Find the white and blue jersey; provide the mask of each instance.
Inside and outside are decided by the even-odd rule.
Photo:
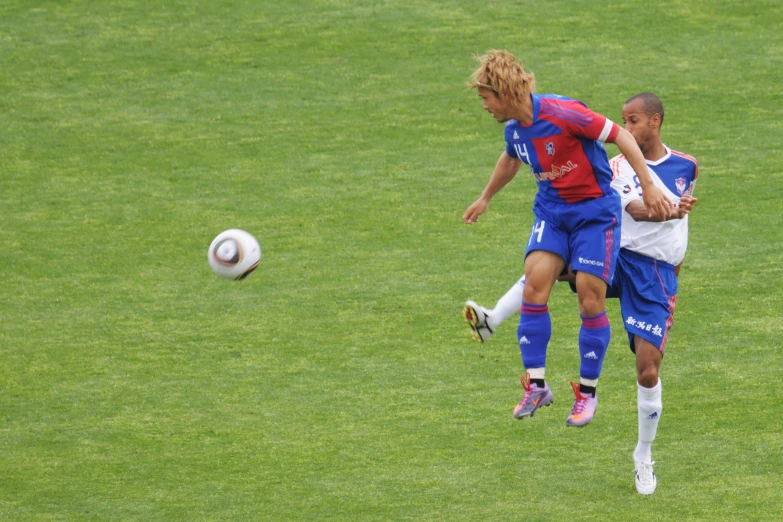
[[[669,329],[672,325],[678,285],[674,267],[684,259],[688,241],[688,217],[661,222],[636,221],[624,208],[634,200],[641,200],[641,189],[637,176],[621,154],[611,160],[610,164],[616,176],[611,185],[621,194],[623,213],[621,232],[621,248],[612,288],[613,293],[619,294],[624,325],[628,334],[630,346],[634,350],[633,337],[638,336],[646,340],[664,352]],[[656,162],[647,161],[649,171],[656,185],[676,204],[685,193],[692,195],[698,173],[697,161],[691,156],[666,148],[667,154]]]
[[[688,241],[688,215],[682,219],[659,222],[637,221],[625,210],[628,204],[635,200],[642,201],[642,191],[640,183],[634,171],[623,155],[613,157],[610,163],[614,176],[612,187],[620,194],[622,207],[621,247],[673,265],[678,265],[684,258]],[[698,164],[692,156],[665,147],[667,152],[664,157],[656,161],[647,161],[648,170],[653,181],[675,205],[679,203],[680,197],[686,193],[692,195],[698,174]]]

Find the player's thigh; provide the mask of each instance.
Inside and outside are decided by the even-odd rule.
[[[562,257],[554,253],[543,250],[534,250],[527,255],[525,261],[525,286],[523,292],[523,300],[528,303],[533,304],[544,304],[548,301],[551,290],[558,276],[563,270],[565,266],[565,262]]]
[[[583,316],[594,316],[601,313],[605,310],[605,300],[607,289],[607,284],[603,279],[593,274],[582,271],[576,272],[576,279],[575,284],[579,302],[580,312]]]
[[[607,284],[611,284],[616,265],[619,252],[620,234],[620,226],[619,217],[615,215],[614,209],[591,201],[584,209],[585,214],[579,222],[579,226],[572,231],[569,244],[571,255],[569,261],[571,268],[574,272],[584,272],[603,279]]]
[[[525,259],[534,251],[545,251],[556,255],[564,260],[568,260],[570,253],[569,249],[570,235],[567,231],[560,227],[558,223],[546,213],[539,209],[535,214],[535,219],[526,248]]]

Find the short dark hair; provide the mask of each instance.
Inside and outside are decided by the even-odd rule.
[[[661,100],[655,95],[651,93],[641,93],[633,96],[624,103],[627,104],[635,100],[640,99],[643,101],[644,110],[646,115],[650,118],[656,113],[660,115],[661,119],[661,126],[664,119],[664,109]]]

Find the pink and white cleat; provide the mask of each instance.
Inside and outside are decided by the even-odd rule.
[[[587,395],[581,393],[579,384],[571,382],[571,386],[575,396],[575,403],[566,421],[567,426],[582,427],[590,423],[594,416],[597,406],[597,396]]]
[[[519,379],[525,392],[523,397],[515,408],[513,414],[514,418],[518,419],[522,419],[526,417],[532,417],[539,407],[548,406],[553,403],[553,395],[546,382],[543,388],[539,388],[536,384],[531,384],[529,374],[527,373]]]

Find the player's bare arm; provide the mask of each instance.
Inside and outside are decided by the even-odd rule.
[[[490,178],[480,197],[472,204],[468,208],[463,215],[462,219],[467,225],[476,222],[479,216],[485,212],[492,197],[510,182],[516,175],[522,163],[519,159],[513,158],[504,151],[498,160]]]
[[[629,203],[624,210],[636,221],[641,221],[660,222],[683,218],[689,214],[698,199],[686,194],[682,197],[678,206],[668,208],[666,216],[662,219],[660,217],[650,214],[649,210],[642,201],[637,200]]]
[[[662,191],[655,185],[648,171],[645,159],[636,141],[631,133],[625,129],[621,129],[615,141],[615,143],[627,160],[635,172],[638,178],[642,188],[642,194],[644,201],[646,207],[650,213],[650,217],[657,217],[657,221],[665,221],[670,212],[672,204]]]

